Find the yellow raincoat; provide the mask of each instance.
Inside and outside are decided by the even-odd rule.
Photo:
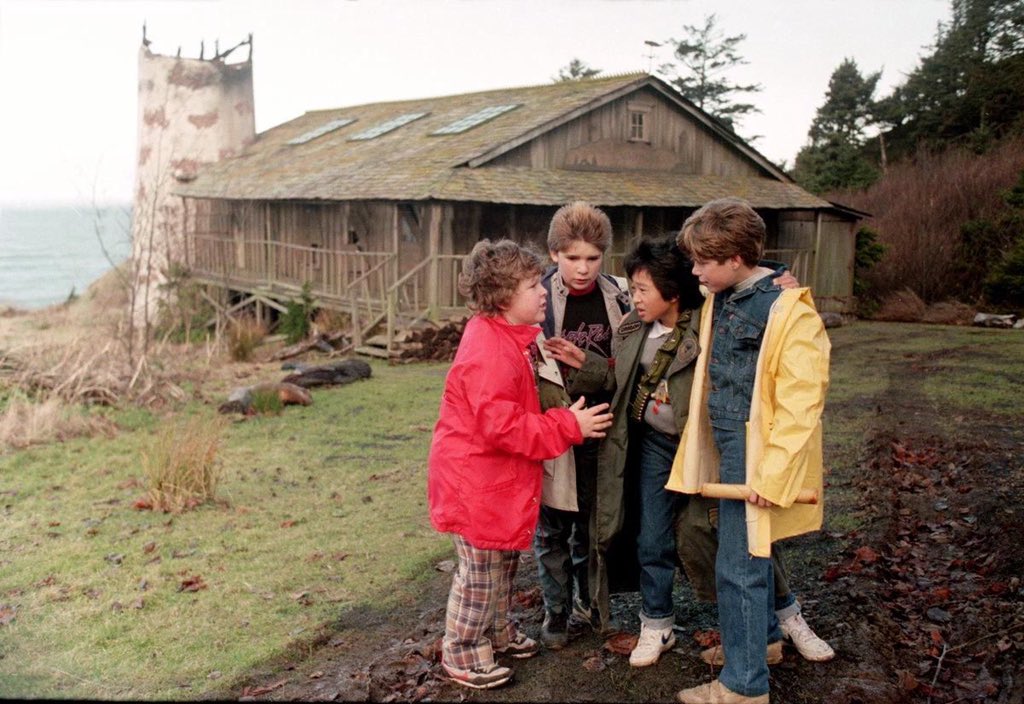
[[[808,288],[784,290],[771,308],[758,359],[746,439],[746,478],[751,489],[777,505],[767,509],[746,503],[749,551],[755,557],[769,557],[772,541],[820,529],[823,518],[823,471],[821,418],[828,381],[830,344]],[[690,411],[666,489],[697,495],[705,482],[719,482],[719,456],[714,444],[707,408],[708,378],[708,353],[711,343],[714,296],[709,295],[701,312],[700,349],[690,401]],[[818,504],[793,504],[799,490],[807,488],[818,491]]]

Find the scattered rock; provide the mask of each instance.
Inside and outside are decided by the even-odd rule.
[[[844,323],[842,315],[840,313],[832,312],[823,312],[819,313],[825,328],[832,328],[841,327]]]
[[[236,412],[249,415],[255,412],[253,406],[253,394],[268,393],[276,393],[283,405],[300,405],[307,406],[312,404],[312,397],[307,390],[297,385],[283,382],[265,382],[246,387],[238,387],[230,393],[227,401],[218,407],[219,413],[229,413]]]
[[[1005,315],[977,313],[973,320],[973,325],[983,327],[1010,328],[1014,326],[1016,316],[1011,314]]]
[[[346,359],[323,365],[311,365],[295,362],[282,364],[282,369],[295,371],[296,372],[284,378],[281,383],[293,384],[305,388],[348,384],[361,379],[371,378],[372,370],[367,362],[357,359]]]

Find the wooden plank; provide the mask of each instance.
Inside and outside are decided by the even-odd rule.
[[[387,359],[391,356],[387,349],[378,347],[374,347],[360,346],[353,349],[358,354],[383,359]]]

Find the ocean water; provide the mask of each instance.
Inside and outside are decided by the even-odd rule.
[[[72,293],[81,295],[90,284],[131,253],[129,206],[96,208],[91,206],[33,207],[0,206],[0,305],[31,310],[66,301]]]

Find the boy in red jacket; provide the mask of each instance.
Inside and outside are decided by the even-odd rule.
[[[476,313],[468,322],[446,382],[429,456],[428,491],[431,522],[438,531],[451,533],[459,561],[448,599],[445,634],[442,643],[442,667],[455,682],[472,688],[493,688],[510,681],[512,669],[495,664],[495,653],[522,659],[536,654],[539,645],[520,631],[508,615],[512,584],[518,565],[519,551],[529,549],[538,518],[542,473],[541,461],[558,456],[587,437],[602,437],[611,420],[606,403],[587,409],[583,397],[569,408],[555,408],[541,414],[536,377],[536,341],[546,310],[546,292],[540,281],[544,263],[536,254],[506,239],[493,243],[483,239],[464,260],[458,288]]]

